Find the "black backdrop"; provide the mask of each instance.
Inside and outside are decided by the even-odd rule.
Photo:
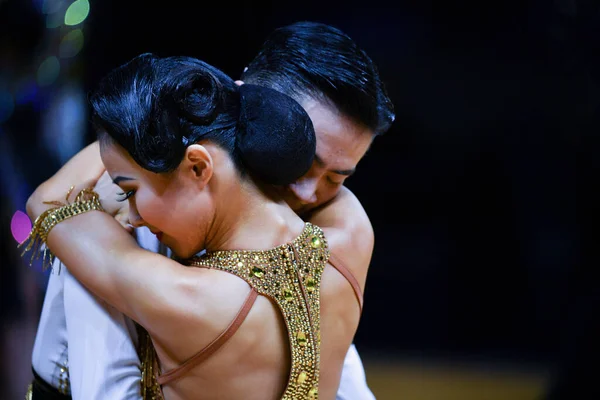
[[[598,139],[598,70],[600,11],[595,2],[574,1],[535,2],[397,2],[386,6],[377,1],[333,3],[323,1],[234,3],[230,2],[162,2],[93,0],[86,28],[83,72],[87,89],[112,68],[143,52],[195,56],[219,67],[236,79],[269,33],[277,27],[301,20],[323,21],[344,30],[376,61],[398,113],[393,129],[378,139],[347,185],[359,196],[372,221],[377,239],[366,292],[364,316],[355,340],[361,352],[395,355],[426,352],[438,356],[500,357],[546,362],[554,356],[573,296],[595,288],[590,272],[598,260],[593,242],[598,164],[594,157]],[[34,184],[48,177],[56,166],[35,166]]]

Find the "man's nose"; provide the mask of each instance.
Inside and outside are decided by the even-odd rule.
[[[316,192],[317,186],[317,179],[311,178],[302,178],[297,181],[289,185],[290,189],[299,200],[304,203],[307,204],[315,203],[317,200]]]

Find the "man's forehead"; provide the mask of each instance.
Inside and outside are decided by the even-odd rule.
[[[327,170],[340,175],[351,176],[355,171],[355,165],[349,160],[344,160],[340,161],[339,159],[330,161],[324,158],[317,153],[315,153],[314,161],[322,168],[326,168]]]
[[[356,122],[341,112],[331,104],[313,99],[309,99],[302,104],[312,120],[317,140],[317,148],[315,160],[318,165],[333,171],[342,171],[346,175],[351,174],[360,160],[369,148],[374,136],[373,132],[365,126]]]
[[[362,157],[371,145],[374,136],[368,131],[361,129],[352,129],[349,127],[338,126],[330,129],[323,127],[317,127],[315,131],[317,140],[316,147],[317,154],[325,161],[328,162],[332,159],[349,160],[348,162],[355,163]]]
[[[374,133],[367,126],[356,120],[353,116],[346,114],[338,109],[332,102],[324,100],[308,97],[299,102],[310,117],[315,127],[316,133],[320,130],[329,130],[346,131],[350,134],[358,132],[362,132],[372,134]]]

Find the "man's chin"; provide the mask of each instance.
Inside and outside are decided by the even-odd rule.
[[[302,219],[307,220],[316,212],[328,206],[334,198],[332,198],[324,202],[315,203],[307,205],[302,205],[297,208],[296,209],[292,208]]]
[[[313,204],[309,205],[300,206],[296,208],[292,208],[295,213],[300,217],[305,220],[307,220],[310,216],[314,210],[318,208],[318,205],[311,205]]]
[[[285,196],[284,199],[285,201],[288,205],[295,213],[299,215],[302,213],[306,212],[306,211],[309,207],[309,206],[298,201],[294,198],[289,196]]]
[[[283,196],[284,200],[295,213],[301,217],[309,214],[321,204],[308,204],[298,201],[298,199],[288,194],[287,196]]]
[[[289,203],[291,209],[297,214],[301,216],[306,213],[311,209],[311,207],[307,205],[299,203],[294,203],[288,202],[288,205]]]

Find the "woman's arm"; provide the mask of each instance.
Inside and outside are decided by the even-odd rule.
[[[71,274],[93,293],[135,320],[159,338],[172,338],[179,328],[177,324],[194,303],[198,309],[198,292],[201,288],[196,270],[186,268],[164,256],[141,249],[128,232],[106,213],[98,211],[91,211],[60,222],[50,231],[47,241],[48,248],[68,266]]]
[[[99,142],[94,142],[80,151],[72,158],[55,174],[51,178],[40,185],[34,194],[43,192],[48,198],[41,201],[50,200],[63,201],[66,194],[71,186],[80,183],[97,180],[101,175],[105,169],[100,156]],[[28,207],[34,204],[39,199],[34,198],[30,205],[28,201]]]
[[[100,155],[99,143],[96,141],[81,150],[71,159],[55,174],[49,179],[40,185],[39,187],[30,198],[27,207],[31,207],[35,204],[39,205],[42,201],[52,200],[64,202],[64,198],[71,185],[78,187],[83,183],[97,181],[105,171]],[[109,214],[116,217],[123,226],[127,226],[126,222],[128,210],[128,203],[116,201],[116,191],[119,188],[109,180],[108,185],[112,186],[112,191],[106,188],[102,195],[107,195],[101,198],[102,205]],[[35,210],[27,211],[30,215],[38,213]],[[45,198],[39,198],[43,192]]]
[[[196,270],[186,268],[166,257],[141,249],[131,235],[109,214],[99,211],[90,211],[62,221],[52,228],[46,242],[48,247],[69,269],[73,276],[93,293],[111,304],[159,337],[172,337],[173,332],[166,331],[177,329],[177,324],[168,323],[179,319],[192,304],[198,305],[197,294],[201,287]],[[28,201],[27,209],[32,221],[53,205],[44,204],[45,201],[63,201],[66,193],[71,185],[76,184],[71,197],[71,201],[81,189],[94,186],[95,181],[77,182],[73,179],[87,179],[102,172],[102,168],[83,170],[75,166],[87,163],[83,151],[65,165],[57,174],[36,189]]]

